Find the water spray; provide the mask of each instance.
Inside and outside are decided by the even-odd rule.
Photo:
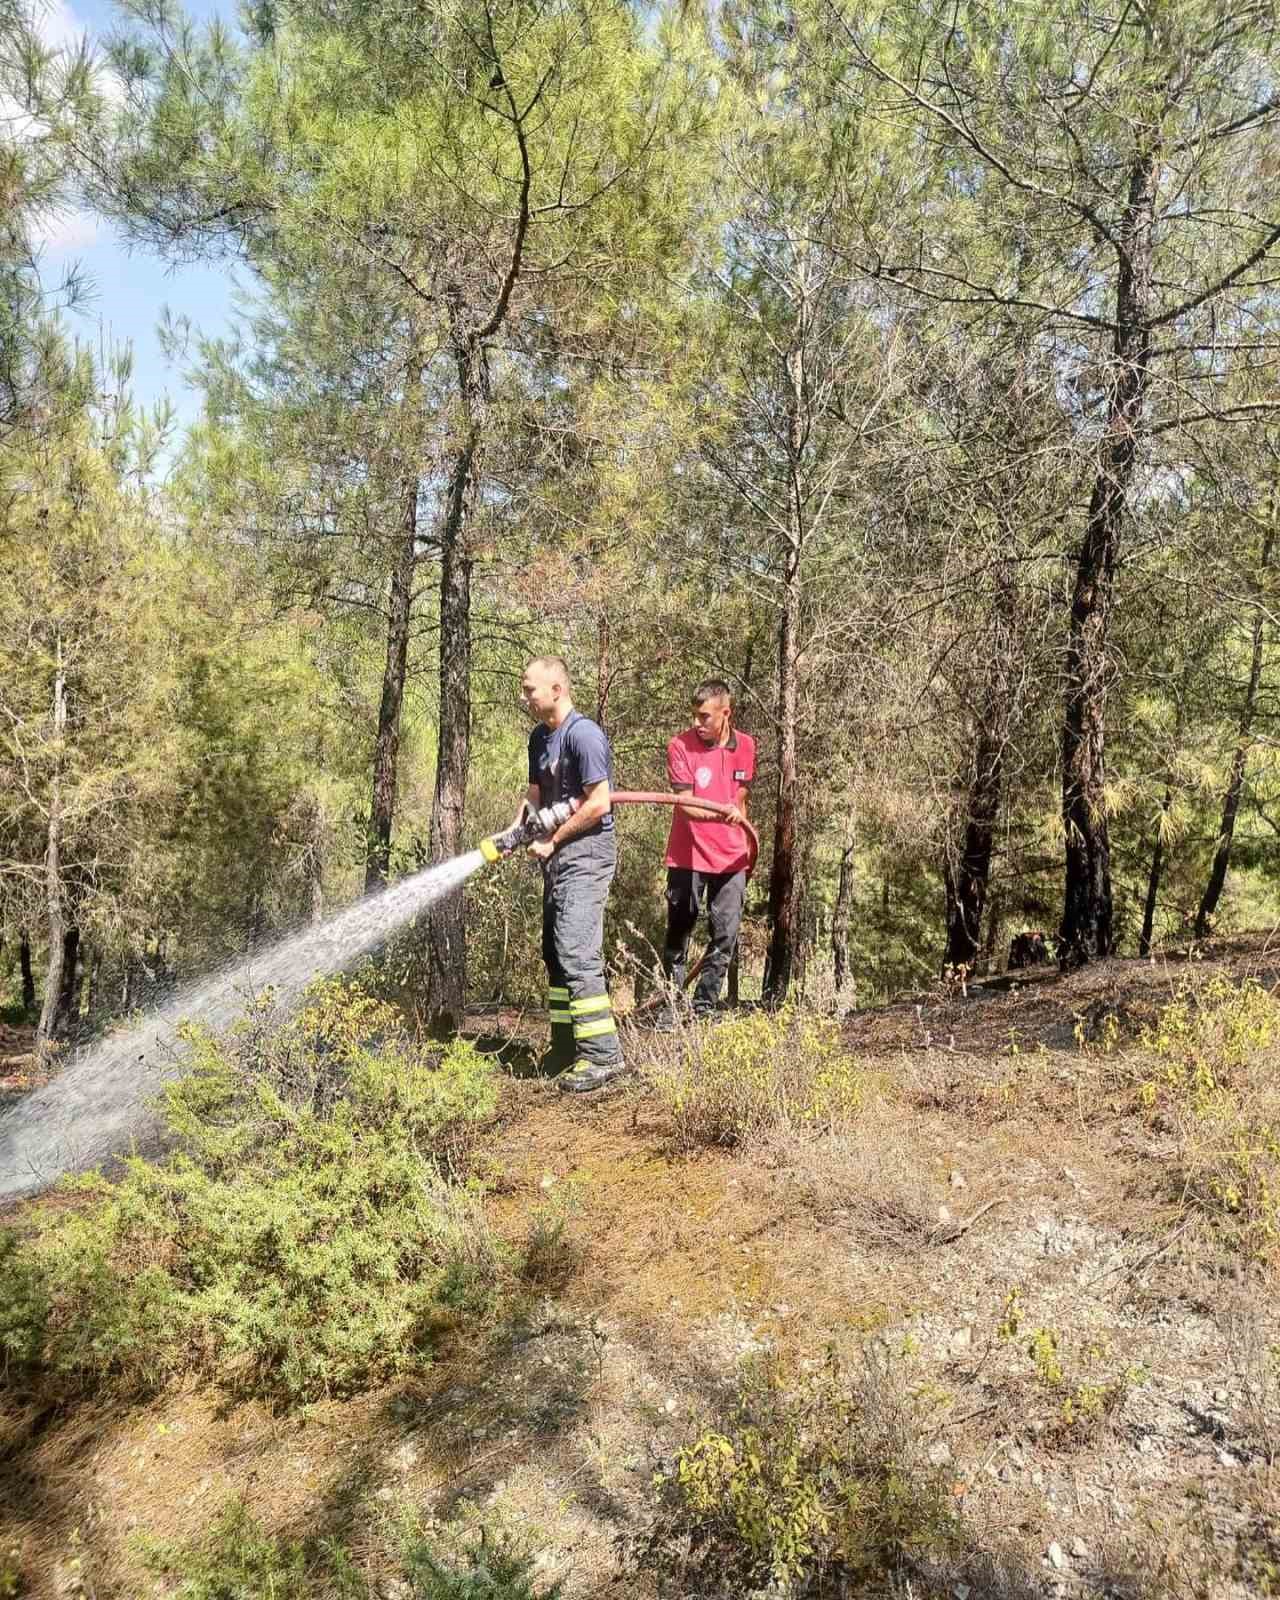
[[[539,809],[527,805],[511,828],[481,841],[477,848],[365,897],[321,922],[284,936],[276,943],[184,988],[168,1005],[81,1051],[57,1077],[0,1116],[0,1207],[46,1187],[66,1171],[93,1166],[155,1130],[156,1120],[147,1103],[164,1081],[180,1071],[187,1053],[181,1024],[192,1021],[216,1030],[230,1026],[255,996],[269,990],[280,1008],[294,1004],[311,981],[344,970],[429,906],[457,890],[482,866],[501,861],[538,838],[549,837],[575,813],[579,803],[575,799]],[[621,791],[611,795],[613,805],[641,804],[687,807],[728,817],[732,807],[684,793]],[[743,819],[737,819],[746,836],[751,871],[760,847],[755,830]]]

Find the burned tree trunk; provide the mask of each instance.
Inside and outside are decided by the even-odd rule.
[[[789,544],[784,571],[784,590],[778,642],[778,764],[774,845],[770,874],[768,908],[769,935],[762,992],[766,1006],[777,1007],[786,1002],[795,956],[797,761],[799,582],[800,545],[797,538]]]
[[[418,561],[417,513],[419,489],[418,476],[412,473],[403,485],[400,536],[388,594],[386,651],[373,764],[371,805],[365,874],[365,892],[384,886],[389,875],[391,842],[395,811],[400,730],[407,665],[414,582]]]
[[[34,1010],[36,1001],[36,989],[33,970],[31,945],[28,931],[24,929],[20,931],[19,950],[19,960],[22,1002],[24,1010],[29,1014]]]
[[[439,717],[436,778],[429,834],[429,856],[434,863],[451,859],[462,852],[469,751],[471,700],[471,558],[468,539],[475,498],[477,457],[486,397],[483,352],[476,340],[465,340],[455,350],[463,419],[462,438],[452,465],[439,542],[441,561],[439,608]],[[428,934],[428,1010],[436,1027],[451,1028],[460,1024],[465,1006],[466,952],[463,898],[455,893],[430,910]]]
[[[52,716],[52,731],[55,754],[48,815],[44,869],[48,951],[43,1003],[36,1033],[37,1054],[45,1054],[62,1033],[67,1013],[68,985],[66,971],[68,942],[73,936],[78,943],[78,932],[67,925],[61,856],[63,819],[62,766],[62,745],[66,736],[67,714],[67,686],[61,637],[56,640]],[[72,966],[76,946],[71,945]]]
[[[601,612],[597,621],[597,651],[596,720],[602,729],[607,730],[610,692],[612,683],[611,630],[610,620],[607,613]]]
[[[841,853],[837,886],[833,909],[832,932],[832,948],[834,968],[834,995],[837,1014],[843,1014],[850,1006],[854,994],[849,956],[849,933],[853,895],[855,842],[850,836]],[[849,830],[851,836],[853,819],[851,813]]]
[[[1000,803],[1004,740],[988,721],[980,730],[974,757],[974,767],[964,798],[964,829],[959,850],[944,862],[945,917],[947,938],[943,962],[944,969],[973,971],[980,946],[981,926],[988,888],[996,825]]]
[[[1197,938],[1204,939],[1210,930],[1225,883],[1229,866],[1235,827],[1242,795],[1264,659],[1264,608],[1255,592],[1250,672],[1238,725],[1238,736],[1223,802],[1222,818],[1214,857],[1208,881],[1198,909],[1194,931]],[[1261,568],[1269,565],[1275,536],[1274,531],[1269,531],[1264,541],[1261,556]]]
[[[1158,163],[1152,151],[1139,155],[1131,170],[1126,207],[1116,239],[1118,258],[1113,354],[1108,371],[1107,421],[1084,536],[1077,556],[1066,664],[1062,808],[1065,838],[1065,884],[1059,958],[1065,968],[1110,955],[1114,944],[1109,832],[1105,796],[1105,711],[1109,672],[1107,645],[1116,567],[1150,381],[1153,236]]]
[[[1138,956],[1148,956],[1151,949],[1155,912],[1157,904],[1163,868],[1166,823],[1173,799],[1171,785],[1166,785],[1156,826],[1145,901],[1143,920],[1138,943]]]
[[[60,1009],[64,1031],[78,1017],[84,976],[84,951],[78,926],[68,928],[64,937],[64,954],[62,970],[62,990]]]

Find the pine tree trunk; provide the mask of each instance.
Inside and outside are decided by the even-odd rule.
[[[607,729],[608,711],[612,674],[611,649],[611,629],[608,615],[602,612],[597,621],[597,653],[596,720],[602,729]]]
[[[991,893],[988,899],[987,922],[980,958],[979,972],[986,974],[999,970],[1002,931],[1004,923],[1004,899],[998,890]]]
[[[418,560],[417,511],[419,488],[417,476],[410,474],[402,488],[401,525],[396,559],[391,575],[388,599],[386,650],[373,765],[371,807],[365,871],[365,892],[383,887],[387,883],[395,811],[401,719],[407,664],[414,581]]]
[[[963,841],[957,858],[949,856],[944,865],[944,886],[947,941],[942,966],[973,972],[980,944],[982,918],[987,896],[996,825],[1001,795],[1003,729],[986,720],[979,732],[972,775],[965,796]],[[1001,718],[1003,710],[992,707],[994,718]]]
[[[1105,799],[1105,712],[1109,671],[1107,645],[1116,566],[1150,380],[1153,235],[1158,162],[1150,152],[1137,159],[1131,170],[1126,208],[1117,233],[1119,265],[1115,303],[1115,331],[1106,427],[1085,531],[1077,559],[1066,663],[1062,809],[1065,838],[1065,887],[1058,959],[1067,968],[1109,955],[1114,945],[1109,833]]]
[[[763,983],[763,1000],[773,1009],[785,1003],[791,981],[795,950],[797,758],[799,579],[799,541],[789,545],[784,575],[784,590],[778,649],[778,762],[775,831],[769,886],[768,917],[770,932]]]
[[[1226,880],[1249,752],[1263,665],[1264,649],[1264,610],[1259,596],[1255,595],[1250,673],[1238,726],[1238,738],[1224,800],[1217,846],[1208,881],[1198,909],[1194,930],[1196,938],[1205,939],[1210,929]],[[1263,543],[1261,568],[1269,566],[1275,536],[1274,531],[1269,531]]]
[[[62,743],[66,735],[67,711],[67,691],[61,637],[56,642],[52,719],[52,730],[55,755],[48,816],[44,870],[48,950],[43,1003],[36,1033],[37,1054],[45,1054],[61,1034],[65,1020],[67,993],[65,971],[68,931],[66,922],[61,872],[62,814]]]
[[[324,875],[323,814],[320,804],[317,799],[313,804],[311,816],[311,835],[308,846],[306,873],[308,892],[308,916],[311,924],[315,925],[322,921],[324,916]]]
[[[797,731],[801,593],[801,560],[805,535],[805,464],[811,405],[806,367],[806,342],[809,332],[809,309],[802,281],[794,341],[784,360],[787,395],[789,499],[783,569],[782,603],[778,634],[778,766],[774,846],[770,875],[768,917],[770,933],[763,979],[764,1004],[776,1008],[786,1002],[795,959],[796,883],[796,816],[798,796]]]
[[[834,994],[836,1013],[841,1015],[852,1006],[854,994],[849,958],[849,932],[853,894],[855,843],[851,840],[842,849],[833,913],[832,932],[832,947],[834,966]]]
[[[33,970],[31,945],[28,931],[24,929],[20,931],[19,950],[19,959],[23,1008],[29,1014],[34,1011],[36,1000],[36,989]]]
[[[1164,853],[1164,823],[1172,804],[1172,786],[1166,786],[1156,827],[1144,906],[1143,921],[1138,943],[1138,955],[1144,957],[1149,955],[1151,949],[1154,920],[1162,874]]]
[[[433,863],[452,859],[462,852],[469,751],[471,700],[471,559],[468,540],[476,490],[476,460],[486,399],[481,349],[468,341],[455,351],[464,423],[462,442],[453,461],[440,537],[441,567],[439,606],[439,721],[436,780],[429,836],[429,853]],[[465,1008],[466,952],[463,895],[453,893],[429,912],[428,963],[428,1012],[435,1027],[448,1030],[460,1026]]]
[[[64,955],[62,971],[63,990],[60,1007],[64,1031],[78,1021],[84,973],[84,952],[78,927],[73,926],[68,928],[64,936]]]

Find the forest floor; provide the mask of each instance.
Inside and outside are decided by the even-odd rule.
[[[1280,1445],[1280,1328],[1273,1276],[1225,1246],[1172,1179],[1170,1134],[1147,1118],[1116,1057],[1175,994],[1187,965],[1117,959],[1066,977],[1046,968],[957,992],[932,991],[849,1019],[844,1038],[875,1084],[855,1136],[776,1143],[753,1154],[679,1154],[642,1069],[669,1042],[635,1032],[628,1085],[600,1097],[564,1097],[543,1080],[509,1077],[486,1149],[498,1178],[489,1203],[494,1228],[517,1240],[550,1193],[572,1196],[563,1270],[518,1325],[453,1343],[423,1375],[356,1399],[282,1415],[185,1387],[137,1409],[94,1403],[48,1411],[10,1428],[0,1496],[0,1539],[21,1548],[37,1600],[78,1593],[101,1599],[172,1592],[142,1570],[131,1535],[194,1538],[236,1496],[272,1531],[335,1534],[374,1562],[380,1521],[407,1503],[446,1518],[468,1505],[521,1532],[568,1600],[653,1593],[646,1574],[619,1568],[618,1548],[654,1515],[653,1471],[723,1411],[743,1357],[771,1349],[801,1359],[872,1345],[907,1372],[913,1392],[939,1396],[920,1448],[949,1474],[970,1547],[947,1590],[959,1600],[1028,1596],[1205,1597],[1280,1592],[1280,1489],[1271,1458]],[[1198,957],[1193,971],[1277,983],[1280,961],[1261,940],[1239,939]],[[1062,1396],[1093,1380],[1120,1383],[1120,1402],[1095,1428],[1063,1428]],[[1061,1384],[1047,1383],[1006,1325],[1014,1290],[1024,1330],[1046,1330],[1064,1372]],[[0,1041],[0,1076],[23,1072],[30,1039],[10,1029]]]

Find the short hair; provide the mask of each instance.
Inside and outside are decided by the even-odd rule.
[[[693,705],[699,706],[711,699],[723,698],[732,703],[732,691],[729,684],[720,678],[711,678],[702,681],[693,692]]]
[[[546,671],[557,673],[564,687],[567,691],[571,689],[571,681],[568,665],[564,658],[558,655],[540,655],[531,659],[527,664],[525,670],[532,668],[540,668]]]

